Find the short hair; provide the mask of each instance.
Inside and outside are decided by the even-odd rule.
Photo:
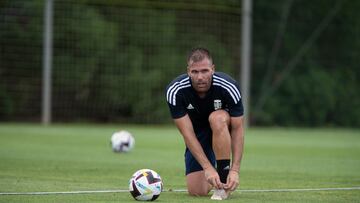
[[[205,48],[199,47],[195,47],[197,48],[193,48],[189,53],[187,59],[187,64],[190,65],[190,62],[199,62],[206,58],[209,60],[212,65],[213,62],[212,57],[209,51]]]

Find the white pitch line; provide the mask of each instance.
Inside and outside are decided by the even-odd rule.
[[[243,192],[298,192],[315,191],[336,191],[353,190],[360,190],[360,187],[345,187],[343,188],[301,188],[295,189],[297,188],[291,189],[260,189],[238,190],[236,191]]]
[[[128,190],[120,189],[118,190],[100,190],[78,191],[69,191],[47,192],[0,192],[0,195],[49,195],[68,194],[83,194],[104,193],[125,193],[129,192]],[[356,190],[360,190],[360,186],[356,186],[358,187],[354,187],[332,188],[309,188],[287,189],[246,189],[237,190],[235,191],[245,193],[254,192],[296,192],[317,191],[335,191]],[[185,189],[169,189],[162,192],[187,192],[187,190]]]
[[[101,193],[120,193],[129,192],[129,190],[92,190],[88,191],[67,191],[49,192],[1,192],[0,195],[49,195],[66,194],[84,194]]]

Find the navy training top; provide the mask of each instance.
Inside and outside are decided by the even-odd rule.
[[[219,109],[227,110],[231,117],[238,117],[243,115],[244,111],[239,86],[235,80],[225,73],[219,72],[215,72],[212,77],[212,84],[205,97],[204,98],[200,98],[192,86],[190,78],[187,74],[183,74],[174,79],[166,88],[166,97],[170,112],[173,119],[180,118],[188,114],[193,125],[195,134],[204,128],[209,128],[210,126],[208,119],[210,113]]]

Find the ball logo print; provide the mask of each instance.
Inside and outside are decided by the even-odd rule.
[[[153,201],[157,199],[162,191],[163,187],[162,180],[159,174],[158,174],[154,171],[150,169],[142,169],[135,172],[129,181],[129,190],[131,194],[134,198],[135,200],[148,201]]]

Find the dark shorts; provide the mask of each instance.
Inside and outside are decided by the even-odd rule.
[[[204,130],[198,133],[196,133],[197,138],[199,141],[208,159],[213,166],[215,166],[216,162],[216,160],[214,152],[212,148],[212,133],[211,129],[204,129]],[[187,147],[186,149],[185,154],[185,158],[186,176],[190,173],[203,170],[203,169],[192,154],[191,153]]]

